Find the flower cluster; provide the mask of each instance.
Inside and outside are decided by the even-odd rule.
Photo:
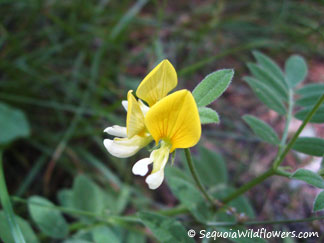
[[[168,93],[176,87],[178,82],[176,72],[169,60],[164,60],[147,75],[137,88],[135,97],[132,90],[128,91],[127,100],[121,102],[127,112],[126,127],[117,126],[107,127],[104,131],[111,135],[116,136],[113,140],[109,139],[104,139],[104,145],[111,155],[121,158],[126,158],[133,155],[154,140],[157,148],[151,152],[149,157],[141,159],[134,164],[132,171],[135,175],[145,176],[149,170],[149,165],[153,163],[153,168],[151,174],[145,179],[150,189],[156,189],[162,184],[164,177],[164,168],[169,158],[169,154],[178,148],[188,148],[197,144],[201,135],[201,125],[198,111],[196,103],[190,91],[183,89],[168,95]]]

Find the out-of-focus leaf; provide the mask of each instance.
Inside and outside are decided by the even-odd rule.
[[[296,105],[303,106],[311,106],[315,105],[315,104],[318,100],[320,98],[321,94],[315,94],[317,93],[310,95],[299,98],[296,102]],[[324,87],[322,93],[323,94],[324,92]]]
[[[262,53],[258,51],[253,51],[253,54],[259,64],[267,71],[275,76],[277,80],[285,85],[285,87],[288,87],[288,84],[286,83],[284,75],[280,67],[269,57]]]
[[[102,192],[100,188],[91,180],[87,177],[83,175],[80,175],[75,178],[73,185],[73,206],[78,209],[91,212],[96,213],[98,214],[103,212],[104,207],[104,197]]]
[[[309,84],[304,86],[296,91],[296,93],[304,97],[306,96],[317,95],[315,94],[319,95],[323,94],[324,90],[324,84],[322,83],[312,83],[314,84]]]
[[[146,241],[145,236],[142,234],[135,232],[129,231],[126,237],[126,238],[125,242],[128,243],[145,243]]]
[[[93,239],[95,243],[102,243],[106,242],[113,243],[118,243],[122,242],[122,239],[119,238],[114,232],[114,231],[109,228],[105,226],[98,226],[93,229],[92,232]]]
[[[283,115],[287,112],[286,111],[285,107],[280,100],[280,97],[276,96],[276,94],[264,84],[254,78],[250,77],[244,77],[244,79],[249,85],[260,100],[267,106],[271,109],[272,109],[278,112],[279,114]]]
[[[210,108],[206,107],[199,107],[199,112],[200,120],[202,124],[219,123],[219,117],[217,112]]]
[[[11,142],[18,138],[22,137],[26,137],[30,135],[30,130],[28,122],[23,112],[22,111],[15,108],[11,107],[4,103],[0,103],[0,128],[1,132],[0,137],[0,144],[6,144]]]
[[[324,106],[322,105],[316,112],[311,119],[310,122],[315,123],[323,123],[324,121]],[[306,107],[299,111],[295,114],[295,117],[300,120],[304,120],[307,116],[310,111],[311,111],[313,107],[311,106],[307,107]]]
[[[293,144],[293,149],[299,152],[315,156],[323,156],[324,154],[324,139],[313,137],[299,137],[296,141],[294,145]]]
[[[212,217],[212,214],[208,207],[208,206],[200,192],[190,183],[180,178],[172,177],[169,176],[167,179],[169,185],[174,196],[179,199],[181,203],[187,207],[198,221],[203,222],[207,222],[208,218]]]
[[[217,99],[228,87],[234,75],[234,71],[231,69],[226,69],[222,70],[219,70],[212,73],[206,76],[195,88],[192,93],[195,99],[198,106],[199,107],[205,106],[211,103]]]
[[[20,228],[25,239],[27,243],[37,243],[39,242],[34,232],[29,223],[29,222],[18,216],[15,216],[15,219]],[[7,219],[3,211],[0,211],[0,240],[1,238],[3,242],[9,243],[14,242]]]
[[[246,115],[244,116],[243,117],[244,121],[248,124],[256,135],[264,141],[274,145],[278,145],[280,142],[280,141],[275,131],[267,124],[263,121],[254,116],[250,115]]]
[[[279,80],[277,79],[270,73],[262,67],[252,63],[248,63],[248,67],[250,71],[256,79],[265,84],[268,88],[269,90],[270,88],[274,94],[282,100],[287,100],[288,98],[288,90],[286,86]]]
[[[187,232],[187,231],[180,222],[179,222],[173,218],[166,217],[155,213],[145,212],[140,212],[139,215],[140,218],[145,225],[147,227],[151,230],[154,235],[159,242],[172,242],[193,243],[194,241],[193,239],[188,237]]]
[[[317,196],[314,201],[313,210],[314,212],[319,211],[324,209],[324,191],[321,191]]]
[[[118,214],[122,213],[125,209],[129,201],[130,197],[130,193],[131,191],[129,186],[125,185],[121,188],[121,190],[117,199],[116,206],[116,208],[115,213]]]
[[[290,88],[294,88],[295,87],[306,78],[308,70],[307,65],[303,57],[302,57],[298,55],[293,55],[287,59],[285,65],[285,76],[288,84]]]
[[[304,181],[307,183],[319,188],[324,188],[324,181],[322,177],[315,173],[309,170],[303,169],[298,169],[291,177],[291,178]]]
[[[63,189],[58,192],[57,197],[60,204],[61,205],[64,207],[69,208],[73,208],[73,191],[69,189]]]
[[[221,155],[218,154],[203,147],[199,148],[199,153],[200,155],[198,160],[196,157],[194,158],[195,164],[196,169],[201,180],[203,184],[210,187],[219,185],[220,184],[226,184],[228,181],[228,175],[224,160]]]
[[[40,230],[46,235],[51,237],[61,239],[65,237],[68,233],[68,225],[60,211],[54,208],[49,208],[55,206],[53,203],[46,199],[38,196],[33,196],[28,199],[28,208],[31,216],[34,221],[37,225]]]

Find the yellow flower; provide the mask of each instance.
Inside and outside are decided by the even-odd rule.
[[[126,127],[117,126],[107,127],[104,131],[111,135],[116,136],[113,140],[109,139],[104,139],[104,144],[109,153],[120,158],[126,158],[131,156],[138,152],[142,148],[149,144],[153,139],[146,127],[144,119],[149,109],[140,99],[146,102],[150,107],[168,94],[177,84],[177,75],[175,70],[171,63],[167,60],[164,60],[158,65],[146,76],[137,89],[136,94],[139,99],[137,101],[132,92],[132,90],[129,91],[127,97],[127,101],[122,101],[122,104],[127,112]]]
[[[139,161],[134,165],[132,170],[134,174],[143,176],[147,174],[149,164],[153,163],[153,169],[150,175],[145,179],[150,189],[156,189],[162,184],[164,177],[164,168],[169,158],[169,154],[178,148],[188,148],[197,144],[201,135],[201,125],[197,105],[191,93],[187,90],[180,90],[158,101],[147,113],[145,117],[145,126],[157,144],[160,143],[160,148],[152,151],[149,158],[146,158]]]

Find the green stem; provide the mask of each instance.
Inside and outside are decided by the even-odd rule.
[[[9,225],[12,236],[13,236],[14,242],[19,243],[25,243],[25,241],[22,233],[15,219],[14,211],[13,210],[5,181],[3,169],[2,154],[3,151],[0,148],[0,198],[3,209]]]
[[[285,157],[288,153],[296,141],[298,137],[304,128],[311,119],[316,112],[324,101],[324,93],[319,99],[312,109],[307,115],[303,122],[300,126],[297,131],[287,145],[282,153],[278,156],[273,165],[274,170],[275,169],[278,168],[283,161]]]
[[[269,169],[259,176],[245,184],[238,189],[222,200],[223,203],[226,204],[231,201],[233,200],[256,185],[262,182],[269,177],[275,174],[275,171],[271,168]]]
[[[320,216],[318,217],[314,217],[295,219],[290,219],[278,220],[260,221],[256,221],[238,222],[210,222],[206,224],[209,226],[219,226],[217,227],[226,226],[247,225],[260,225],[277,224],[296,223],[308,222],[318,220],[323,220],[324,218],[324,216]]]
[[[185,153],[185,154],[189,168],[193,178],[195,181],[199,189],[206,199],[208,201],[212,204],[211,205],[215,206],[214,200],[210,197],[205,189],[202,184],[195,169],[193,164],[191,155],[190,150],[191,149],[188,148],[184,149]]]

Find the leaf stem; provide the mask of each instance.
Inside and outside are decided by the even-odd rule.
[[[298,137],[304,128],[311,119],[316,112],[324,101],[324,93],[318,100],[316,104],[314,105],[312,109],[307,115],[303,122],[298,129],[294,135],[285,148],[283,152],[279,154],[274,163],[273,166],[274,169],[278,168],[283,161],[285,157],[288,153],[296,141]]]
[[[210,202],[211,205],[216,206],[216,205],[213,199],[209,196],[207,192],[203,186],[199,178],[195,168],[193,164],[191,155],[190,150],[191,149],[188,148],[184,149],[187,162],[191,173],[193,178],[195,181],[197,185],[197,186],[206,199],[206,200]]]
[[[14,242],[19,243],[25,243],[25,240],[23,235],[16,221],[13,209],[11,203],[6,184],[4,175],[2,155],[3,152],[0,148],[0,198],[2,206],[4,210],[5,215],[9,224],[10,230],[14,240]]]

